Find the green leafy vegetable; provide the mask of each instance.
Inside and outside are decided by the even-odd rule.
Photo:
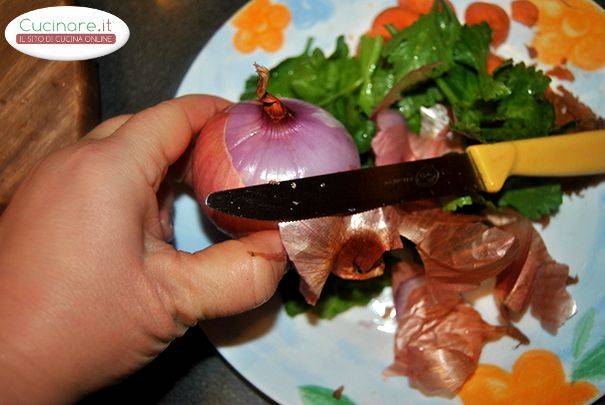
[[[554,107],[544,98],[544,94],[551,80],[541,72],[522,63],[516,64],[508,63],[497,70],[493,76],[489,76],[486,69],[489,44],[488,27],[484,25],[463,28],[461,38],[455,50],[456,58],[465,68],[456,65],[442,77],[437,79],[437,83],[453,108],[456,118],[454,129],[467,136],[482,142],[493,142],[548,135],[555,130],[555,120]]]
[[[487,69],[491,31],[487,24],[468,26],[460,24],[451,10],[440,0],[430,13],[423,16],[412,26],[396,33],[385,46],[369,81],[365,76],[359,101],[362,111],[369,115],[396,83],[408,73],[434,63],[440,64],[425,76],[427,82],[413,88],[404,90],[404,98],[396,104],[412,130],[418,132],[420,128],[420,107],[429,107],[445,99],[452,108],[455,116],[454,130],[474,140],[482,142],[493,142],[547,135],[556,130],[553,106],[543,97],[550,80],[542,72],[522,64],[506,63],[490,76]]]
[[[357,56],[351,55],[343,36],[338,37],[334,52],[327,57],[319,47],[313,49],[309,40],[303,53],[283,61],[271,70],[269,91],[279,97],[293,97],[313,103],[327,110],[343,123],[356,143],[364,168],[372,164],[371,142],[377,131],[376,124],[371,118],[377,107],[389,104],[400,111],[412,131],[418,133],[421,127],[421,108],[443,103],[451,107],[454,117],[451,129],[466,137],[468,142],[499,142],[547,135],[562,131],[555,124],[555,113],[552,104],[543,96],[551,81],[543,72],[522,63],[505,62],[490,75],[487,70],[487,61],[490,50],[491,30],[486,23],[470,26],[462,25],[444,0],[436,0],[430,13],[423,15],[411,26],[398,32],[394,27],[387,27],[393,36],[386,44],[382,37],[363,36],[360,40]],[[555,212],[562,201],[560,186],[554,183],[516,182],[508,182],[504,191],[496,196],[468,196],[449,201],[443,209],[454,211],[469,205],[511,207],[534,220]],[[242,99],[255,98],[256,76],[247,81]],[[343,303],[332,300],[328,306],[333,309]],[[409,83],[402,85],[410,77]]]
[[[480,24],[471,26],[465,25],[461,28],[460,37],[453,49],[455,61],[473,69],[482,75],[487,75],[487,60],[489,53],[489,45],[491,37],[491,31],[489,27],[485,22]]]
[[[349,50],[342,35],[337,40],[335,51],[327,58],[321,49],[317,48],[311,50],[311,41],[308,42],[304,52],[298,56],[286,59],[271,70],[270,75],[268,91],[279,97],[295,97],[326,108],[337,98],[350,95],[355,89],[361,85],[361,78],[357,59],[349,56]],[[252,99],[256,97],[255,91],[257,76],[252,76],[246,81],[245,90],[241,97],[242,100]]]
[[[390,274],[385,274],[379,277],[361,282],[353,280],[344,280],[334,276],[330,276],[323,290],[320,298],[315,306],[308,305],[298,290],[300,279],[296,273],[292,271],[286,274],[280,285],[280,290],[287,314],[293,316],[306,312],[312,313],[323,319],[331,319],[343,312],[355,306],[364,306],[368,304],[370,300],[382,292],[385,286],[390,285]]]
[[[491,31],[489,27],[486,23],[470,26],[466,25],[462,27],[460,38],[454,49],[454,61],[472,69],[477,73],[481,98],[487,101],[499,99],[510,94],[510,89],[504,84],[493,79],[487,72],[487,61],[489,54],[489,47],[491,36]]]
[[[473,94],[480,96],[474,102],[469,103],[470,97],[458,100],[453,97],[447,97],[452,105],[457,119],[454,129],[474,139],[484,142],[496,142],[540,136],[545,136],[551,133],[556,129],[554,107],[544,97],[544,93],[549,83],[550,79],[541,72],[520,62],[499,70],[494,77],[493,81],[479,81],[478,91]],[[459,75],[451,80],[460,87],[466,86],[473,90],[468,84],[468,78],[465,83],[459,78],[463,75]]]
[[[436,82],[439,88],[453,107],[458,108],[462,107],[465,108],[471,107],[480,96],[480,86],[479,77],[470,68],[456,64],[442,77],[438,78]]]
[[[453,54],[452,49],[460,33],[461,26],[452,10],[441,0],[437,0],[430,13],[420,16],[416,23],[406,29],[395,33],[392,39],[383,47],[381,57],[369,83],[364,86],[360,103],[364,112],[369,115],[381,102],[394,85],[411,72],[433,64],[437,65],[430,73],[426,75],[426,79],[437,77],[450,68],[453,63]]]
[[[542,185],[508,189],[504,190],[498,201],[499,207],[511,207],[518,211],[525,216],[532,220],[538,220],[557,211],[562,202],[562,193],[560,184],[555,183]]]
[[[408,73],[429,64],[440,63],[439,71],[435,72],[435,75],[447,71],[453,62],[453,56],[452,49],[460,34],[461,26],[452,10],[443,1],[438,0],[430,13],[420,16],[416,23],[394,35],[384,48],[383,56],[392,67],[398,78],[402,78]]]
[[[371,147],[371,141],[373,136],[376,132],[376,126],[374,122],[370,120],[362,120],[355,131],[352,135],[360,154],[370,151]]]
[[[381,36],[373,37],[363,36],[360,41],[359,54],[360,65],[363,81],[358,100],[358,102],[362,110],[368,115],[370,114],[374,106],[374,101],[372,76],[377,67],[383,46],[383,39]]]
[[[439,89],[433,84],[429,84],[415,89],[415,91],[407,93],[405,97],[397,103],[397,107],[406,120],[407,124],[414,133],[420,133],[421,121],[420,111],[421,107],[431,107],[444,99],[443,95]]]
[[[449,212],[453,212],[463,207],[464,206],[468,206],[473,204],[473,200],[471,196],[461,196],[463,197],[458,197],[446,202],[443,206],[443,210]]]
[[[484,195],[477,193],[472,193],[471,195],[461,196],[448,200],[442,201],[442,207],[444,211],[449,212],[454,212],[459,211],[465,208],[471,208],[471,210],[483,210],[484,208],[488,208],[494,210],[498,209],[492,200],[487,198],[494,196],[488,195],[484,196]]]

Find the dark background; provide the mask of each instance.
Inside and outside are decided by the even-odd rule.
[[[124,113],[132,113],[174,96],[183,77],[196,56],[212,35],[234,12],[244,4],[246,0],[131,0],[80,0],[79,5],[105,10],[124,20],[130,29],[130,37],[126,45],[118,51],[98,60],[102,116],[103,119]],[[138,403],[162,403],[263,404],[271,401],[244,380],[222,359],[200,329],[194,327],[183,337],[177,340],[149,366],[119,384],[92,395],[83,402],[88,404],[101,403],[117,403],[133,399]]]
[[[124,20],[130,29],[130,38],[126,45],[118,51],[98,60],[102,116],[105,119],[119,114],[135,112],[174,96],[183,77],[196,56],[217,29],[239,8],[247,1],[240,0],[79,0],[80,5],[108,11]],[[90,396],[82,402],[87,404],[106,403],[116,403],[133,399],[140,403],[164,403],[259,404],[264,404],[272,402],[242,378],[222,359],[200,329],[193,328],[183,337],[177,340],[150,365],[121,383]],[[601,6],[605,6],[605,0],[597,0]]]

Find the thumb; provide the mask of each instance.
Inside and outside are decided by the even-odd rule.
[[[274,293],[286,267],[286,255],[278,231],[265,231],[252,234],[237,240],[226,241],[192,254],[176,250],[169,245],[151,254],[148,260],[149,269],[159,284],[174,318],[185,325],[192,326],[200,320],[236,314],[256,307],[267,301]]]

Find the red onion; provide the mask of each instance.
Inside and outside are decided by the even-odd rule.
[[[360,160],[354,141],[342,124],[325,110],[300,100],[284,98],[280,100],[266,91],[268,80],[268,69],[256,65],[259,78],[257,89],[258,100],[236,103],[214,117],[202,130],[193,151],[193,184],[197,198],[205,214],[224,232],[233,236],[240,236],[251,232],[268,229],[277,229],[277,224],[272,222],[249,220],[226,215],[208,208],[205,203],[206,195],[216,191],[277,181],[282,181],[360,168]]]

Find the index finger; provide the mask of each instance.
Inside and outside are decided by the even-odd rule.
[[[175,162],[183,154],[194,137],[212,116],[230,105],[229,101],[215,96],[207,95],[188,95],[163,102],[134,115],[111,136],[105,140],[113,144],[125,163],[135,165],[142,170],[149,185],[157,190],[169,166]]]

